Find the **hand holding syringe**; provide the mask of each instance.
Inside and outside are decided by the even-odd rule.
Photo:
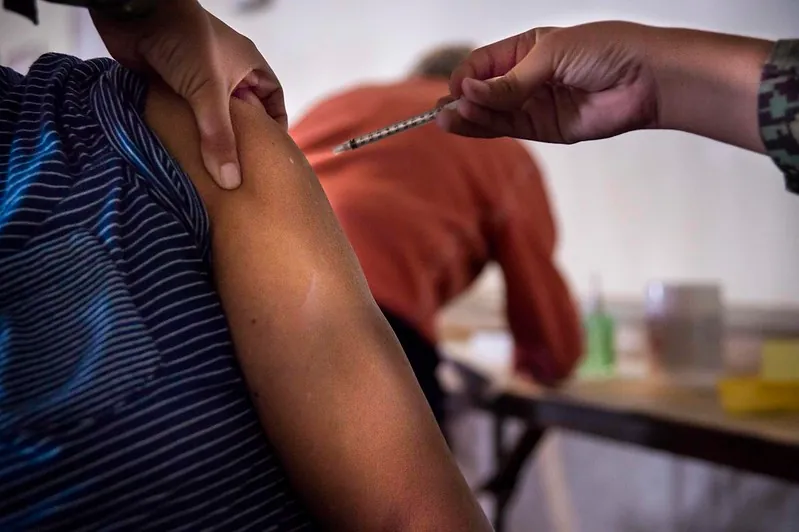
[[[333,153],[338,154],[347,151],[353,150],[378,141],[401,132],[421,126],[433,121],[440,112],[445,109],[456,109],[457,100],[445,105],[374,131],[352,139],[334,148]]]

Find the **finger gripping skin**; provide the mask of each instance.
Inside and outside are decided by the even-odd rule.
[[[225,85],[207,77],[198,86],[198,90],[193,91],[187,99],[193,111],[200,135],[203,160],[207,169],[217,184],[225,189],[235,189],[241,182],[235,136],[233,130],[230,112],[230,92]]]

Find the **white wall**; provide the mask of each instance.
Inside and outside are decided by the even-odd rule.
[[[49,51],[58,51],[66,53],[72,53],[79,34],[79,26],[80,12],[72,8],[39,2],[40,21],[38,27],[23,17],[0,9],[0,64],[11,67],[23,73],[38,56]]]
[[[612,295],[638,298],[648,278],[720,278],[730,300],[749,303],[799,303],[799,237],[799,199],[784,193],[779,173],[766,158],[691,136],[670,132],[646,132],[611,140],[569,147],[533,145],[546,170],[562,228],[561,260],[574,287],[583,292],[591,271],[600,271],[605,287]],[[616,18],[667,25],[681,25],[768,37],[796,36],[799,31],[799,3],[794,0],[609,0],[563,0],[548,2],[514,0],[465,2],[458,0],[339,0],[335,2],[275,0],[275,6],[261,14],[244,16],[235,14],[235,1],[211,0],[203,3],[232,26],[255,41],[285,85],[290,116],[295,117],[315,99],[357,81],[389,78],[401,74],[418,53],[435,44],[452,40],[485,43],[539,25],[563,25],[604,18]]]

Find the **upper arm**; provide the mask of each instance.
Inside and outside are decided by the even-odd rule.
[[[286,133],[258,107],[235,99],[231,104],[244,184],[234,192],[217,189],[203,167],[194,119],[181,100],[157,87],[148,100],[147,120],[192,179],[206,205],[211,220],[214,276],[239,360],[263,424],[297,488],[318,516],[332,529],[389,529],[484,530],[485,520],[447,450],[402,351],[370,294],[356,259],[310,166]]]

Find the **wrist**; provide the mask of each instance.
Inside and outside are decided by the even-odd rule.
[[[757,101],[761,72],[773,45],[770,41],[694,30],[667,28],[650,28],[645,42],[646,50],[658,92],[658,128],[673,129],[692,133],[759,152],[764,152],[758,125]]]

